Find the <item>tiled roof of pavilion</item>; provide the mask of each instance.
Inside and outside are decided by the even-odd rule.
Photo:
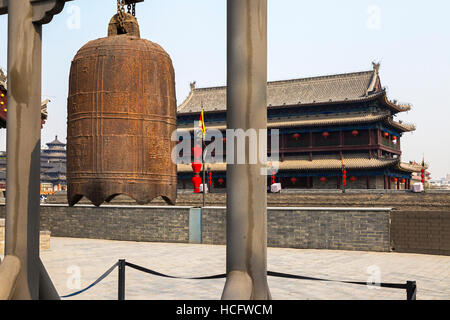
[[[397,122],[388,117],[385,121],[386,123],[396,128],[405,132],[411,132],[416,130],[416,126],[412,124],[401,122]]]
[[[406,163],[403,162],[399,163],[399,168],[402,170],[410,172],[421,172],[422,167],[420,164],[410,163]],[[428,169],[429,165],[427,164],[425,164],[424,168],[425,170]]]
[[[328,114],[319,116],[289,117],[288,120],[281,121],[273,120],[269,120],[267,126],[269,128],[303,127],[307,127],[335,125],[349,124],[370,123],[382,120],[386,123],[404,132],[414,131],[416,126],[391,120],[389,112],[380,112],[376,113],[368,112],[352,112],[354,113],[342,114]],[[211,123],[207,126],[207,130],[211,129],[224,130],[226,129],[226,124],[220,123],[215,124]],[[179,131],[194,131],[194,126],[179,125],[178,128]]]
[[[56,135],[54,140],[51,142],[47,143],[47,146],[54,146],[65,147],[66,145],[66,144],[58,140],[58,136]]]
[[[308,159],[292,159],[281,162],[278,162],[278,170],[340,170],[342,167],[342,160],[337,156],[323,156],[319,157],[315,156],[313,162]],[[394,166],[400,163],[400,159],[384,159],[370,158],[364,155],[355,155],[344,158],[344,164],[347,169],[373,169],[384,168]],[[226,163],[216,163],[208,165],[212,171],[226,171]],[[178,164],[177,168],[179,172],[192,172],[192,166],[185,164]]]
[[[298,105],[306,105],[368,101],[381,97],[386,104],[397,112],[409,110],[410,105],[400,105],[389,101],[386,97],[386,91],[381,88],[378,71],[380,65],[374,64],[373,70],[360,72],[297,79],[280,81],[268,82],[267,89],[267,103],[269,108]],[[179,114],[200,113],[202,104],[205,112],[214,111],[226,111],[226,87],[196,88],[195,82],[191,84],[191,92],[184,102],[179,106],[177,110]]]
[[[389,113],[385,112],[378,113],[358,112],[354,113],[346,114],[329,114],[321,116],[290,117],[288,121],[269,121],[267,125],[270,128],[294,127],[309,126],[336,125],[342,124],[365,123],[369,123],[389,118]],[[212,124],[207,126],[207,129],[216,129],[221,130],[226,129],[226,124],[220,124],[216,125]],[[177,129],[181,131],[186,130],[191,131],[195,128],[180,125]]]

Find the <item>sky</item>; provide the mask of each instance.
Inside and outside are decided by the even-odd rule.
[[[450,1],[444,0],[425,1],[421,0],[319,0],[315,1],[297,0],[268,0],[268,80],[272,81],[341,73],[371,70],[373,61],[381,63],[380,74],[382,85],[387,88],[389,99],[412,104],[412,110],[398,115],[397,120],[416,124],[417,130],[413,133],[405,133],[402,139],[402,161],[421,161],[424,154],[433,178],[441,178],[450,172],[450,22],[447,15],[450,10]],[[142,37],[160,44],[170,55],[174,64],[176,80],[177,104],[181,104],[190,92],[190,82],[196,81],[198,87],[221,86],[226,84],[226,0],[147,0],[137,5],[136,9]],[[50,99],[48,120],[42,132],[42,146],[54,139],[56,134],[61,141],[66,142],[68,80],[71,61],[79,49],[88,41],[106,36],[108,22],[116,11],[116,0],[75,0],[67,3],[63,12],[43,28],[43,76],[42,99]],[[3,14],[0,18],[0,67],[7,69],[7,16]],[[6,130],[0,130],[0,150],[6,150]]]

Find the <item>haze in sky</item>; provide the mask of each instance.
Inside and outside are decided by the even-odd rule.
[[[450,40],[450,19],[446,16],[450,10],[450,1],[442,0],[429,1],[409,0],[345,0],[341,1],[329,0],[308,1],[300,0],[269,0],[268,27],[268,77],[271,81],[331,74],[372,70],[372,61],[381,62],[380,74],[382,85],[387,87],[389,99],[412,104],[412,110],[398,115],[397,120],[416,124],[417,130],[413,133],[405,133],[402,139],[403,161],[421,161],[423,153],[434,178],[439,178],[450,172]],[[197,81],[197,87],[226,85],[226,0],[147,0],[137,6],[137,16],[141,29],[141,36],[158,43],[170,54],[174,64],[176,77],[177,105],[181,104],[188,94],[190,82]],[[42,132],[42,145],[54,139],[56,134],[64,143],[66,138],[68,78],[71,60],[79,49],[90,40],[106,36],[108,22],[116,11],[116,0],[77,0],[67,3],[64,11],[49,24],[44,26],[43,37],[43,98],[52,100],[48,107],[49,118]],[[7,68],[7,16],[0,16],[0,67]],[[5,150],[6,130],[1,130],[0,149]]]

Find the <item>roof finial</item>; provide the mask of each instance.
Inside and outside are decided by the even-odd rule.
[[[379,73],[380,63],[380,62],[377,63],[373,61],[372,63],[374,72],[377,74]]]
[[[191,81],[190,86],[192,92],[195,88],[196,86],[196,81],[192,82]]]

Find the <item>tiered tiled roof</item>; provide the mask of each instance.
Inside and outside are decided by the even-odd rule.
[[[312,162],[307,159],[292,159],[277,163],[279,170],[340,170],[342,167],[342,160],[335,156],[328,157],[324,156],[318,157],[317,155]],[[400,159],[384,159],[370,158],[364,155],[352,155],[344,159],[344,164],[347,169],[374,169],[390,167],[400,163]],[[209,164],[211,171],[226,171],[226,163]],[[192,172],[191,166],[186,164],[178,164],[178,172]]]
[[[374,64],[374,69],[369,71],[325,76],[270,82],[268,82],[267,89],[267,103],[269,108],[288,106],[324,104],[368,101],[380,98],[395,112],[405,111],[410,109],[410,105],[399,105],[387,99],[385,90],[381,88],[378,71],[379,65]],[[178,114],[200,113],[202,104],[205,112],[222,111],[226,111],[226,87],[199,88],[195,88],[195,83],[191,83],[191,92],[184,102],[178,108]]]
[[[367,157],[361,157],[357,158],[352,158],[344,159],[344,164],[347,169],[354,170],[378,169],[390,167],[396,164],[400,170],[410,172],[420,172],[422,166],[413,166],[396,159],[378,159],[374,158],[370,159]],[[313,161],[305,160],[289,160],[278,163],[278,170],[300,170],[304,171],[319,170],[340,170],[342,167],[342,162],[338,159],[333,159],[314,159]],[[207,164],[209,170],[216,172],[226,172],[226,163],[215,163],[213,164]],[[179,173],[192,173],[193,171],[191,165],[183,164],[178,164],[177,169]]]
[[[67,145],[66,144],[58,140],[58,136],[56,134],[55,139],[55,140],[51,142],[47,143],[48,148],[49,147],[53,147],[51,146],[63,148]]]
[[[383,120],[387,121],[390,116],[389,112],[370,113],[372,112],[353,112],[355,113],[341,114],[330,114],[318,116],[290,117],[288,121],[269,121],[267,125],[268,128],[299,127],[305,126],[306,127],[316,126],[333,125],[346,124],[369,123]],[[207,129],[214,129],[223,130],[227,128],[225,124],[212,125],[207,125]],[[185,130],[190,131],[194,130],[194,127],[180,126],[179,125],[178,130],[183,131]],[[396,123],[394,124],[401,125]]]

